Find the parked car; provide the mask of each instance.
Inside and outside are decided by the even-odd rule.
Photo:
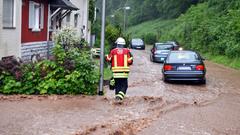
[[[167,43],[172,44],[174,46],[173,50],[179,50],[180,48],[180,44],[176,41],[167,41]]]
[[[93,56],[96,57],[100,57],[100,55],[101,49],[99,48],[92,48],[91,51]]]
[[[164,63],[162,70],[163,75],[163,79],[165,82],[170,81],[180,80],[191,81],[197,81],[203,84],[207,83],[206,82],[205,73],[206,75],[206,69],[203,60],[204,60],[197,52],[191,51],[171,51],[168,56]]]
[[[167,56],[172,49],[173,51],[174,46],[172,44],[166,43],[156,43],[153,45],[153,49],[152,47],[150,55],[150,60],[154,62],[164,62]]]
[[[131,40],[130,44],[130,48],[135,49],[145,49],[145,44],[143,40],[139,38],[135,38]]]

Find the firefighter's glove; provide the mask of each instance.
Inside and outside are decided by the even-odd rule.
[[[113,79],[110,80],[110,85],[113,86],[115,85],[115,80]]]

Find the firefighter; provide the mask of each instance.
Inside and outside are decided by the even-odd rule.
[[[113,74],[115,89],[115,95],[116,100],[123,100],[127,91],[128,85],[128,77],[130,70],[129,66],[133,64],[133,59],[132,54],[131,54],[129,49],[124,47],[126,46],[126,44],[125,40],[121,37],[120,37],[116,40],[115,45],[116,43],[116,48],[112,49],[110,53],[106,56],[106,60],[111,63],[111,67]]]

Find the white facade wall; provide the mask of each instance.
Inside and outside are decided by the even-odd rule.
[[[64,18],[62,22],[62,26],[64,27],[65,26],[71,27],[76,29],[80,37],[84,38],[89,44],[90,42],[90,31],[91,25],[89,25],[88,16],[88,12],[89,4],[88,0],[71,0],[71,2],[80,10],[74,11],[72,11],[71,14],[70,18],[70,22],[67,22],[67,17]],[[77,27],[74,27],[74,15],[77,14],[78,14],[78,23]]]
[[[4,53],[3,50],[4,50],[2,44],[2,10],[1,10],[3,6],[2,3],[3,5],[3,1],[1,0],[0,3],[0,59],[2,57]]]
[[[2,57],[14,55],[14,56],[21,57],[21,20],[22,4],[22,0],[15,0],[15,8],[14,12],[15,28],[11,29],[7,29],[3,28],[2,23],[3,19],[2,18],[3,0],[0,0],[0,58]]]

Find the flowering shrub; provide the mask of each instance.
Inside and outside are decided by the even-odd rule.
[[[97,86],[99,76],[94,62],[90,59],[90,55],[89,51],[83,51],[76,47],[71,47],[66,51],[61,45],[56,45],[53,50],[53,54],[54,56],[53,60],[43,60],[37,63],[32,63],[24,64],[17,62],[14,58],[3,61],[0,62],[0,93],[5,94],[81,94],[92,95],[96,94]]]
[[[78,47],[80,48],[85,47],[87,46],[87,42],[85,42],[85,40],[81,38],[79,34],[78,34],[76,30],[70,27],[66,27],[62,29],[54,34],[54,39],[56,43],[63,45],[64,50],[65,49],[68,49],[72,47]]]

